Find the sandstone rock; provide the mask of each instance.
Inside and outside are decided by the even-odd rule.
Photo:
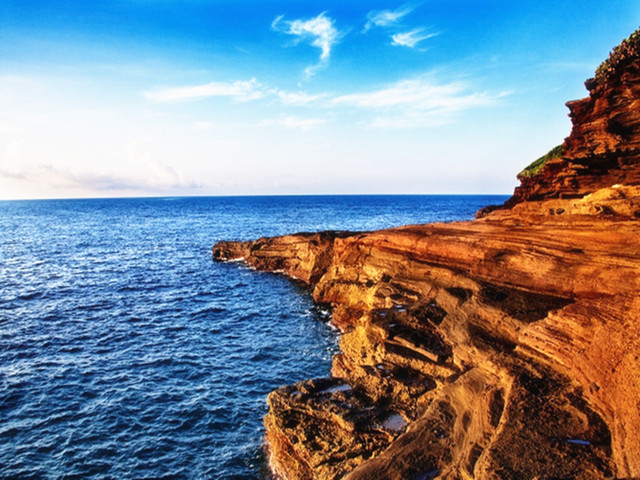
[[[525,178],[506,207],[487,209],[480,219],[470,222],[410,226],[369,233],[324,232],[242,242],[222,242],[213,247],[213,257],[219,260],[242,259],[256,269],[279,271],[307,284],[315,300],[333,306],[332,322],[343,331],[339,353],[334,359],[330,378],[311,380],[271,392],[265,432],[272,470],[283,479],[575,479],[640,478],[640,114],[639,39],[605,65],[596,80],[589,81],[590,98],[569,104],[574,127],[560,159],[549,161],[537,175]]]
[[[551,199],[581,198],[600,189],[619,185],[640,185],[640,30],[633,34],[612,52],[611,57],[600,66],[596,78],[586,81],[589,97],[567,103],[573,126],[570,136],[564,140],[562,157],[547,163],[537,175],[519,178],[521,183],[505,206],[510,207],[521,202]]]
[[[543,224],[491,219],[466,223],[417,226],[333,238],[333,259],[318,277],[312,293],[317,301],[340,306],[342,327],[341,354],[335,358],[332,373],[359,394],[357,410],[397,413],[410,422],[407,433],[398,437],[357,440],[353,428],[345,428],[353,410],[333,410],[335,417],[326,416],[326,403],[313,401],[313,392],[304,397],[285,396],[267,417],[267,438],[272,452],[292,451],[284,457],[273,452],[283,478],[336,478],[353,468],[352,478],[405,478],[437,471],[444,479],[463,474],[477,478],[530,478],[537,473],[547,478],[594,478],[636,476],[640,473],[640,386],[638,382],[640,341],[639,304],[635,297],[640,288],[640,226],[634,221],[597,218],[568,222],[557,217]],[[302,401],[307,418],[323,418],[305,426],[316,436],[342,442],[316,450],[274,420],[299,409]],[[332,469],[308,466],[307,477],[297,473],[300,462],[293,459],[312,455],[330,462]],[[358,446],[343,465],[336,454],[352,444]],[[279,265],[289,266],[298,279],[311,277],[300,272],[298,264],[282,261]],[[293,436],[298,443],[283,446]],[[429,453],[416,447],[429,444]]]

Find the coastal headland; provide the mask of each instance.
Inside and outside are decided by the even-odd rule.
[[[303,233],[246,242],[221,241],[212,248],[215,261],[242,260],[258,270],[279,271],[309,286],[315,301],[332,306],[332,323],[343,332],[330,377],[305,381],[272,391],[265,423],[270,465],[276,475],[284,479],[573,479],[640,478],[640,35],[638,31],[619,45],[586,83],[589,97],[568,103],[573,128],[565,142],[518,174],[521,184],[505,205],[484,208],[475,221],[409,226],[367,233],[331,232]]]

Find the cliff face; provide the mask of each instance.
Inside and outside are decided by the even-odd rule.
[[[212,250],[215,260],[242,259],[257,269],[280,271],[308,284],[316,300],[333,306],[332,322],[344,332],[329,378],[310,380],[278,389],[269,395],[269,413],[265,418],[267,446],[273,471],[283,479],[534,479],[640,478],[640,223],[640,182],[637,175],[640,150],[640,100],[638,58],[627,50],[590,83],[590,98],[570,104],[574,128],[564,145],[564,156],[545,165],[539,174],[526,179],[508,205],[472,222],[413,226],[368,233],[323,232],[241,242],[220,242]]]
[[[279,389],[269,396],[270,412],[265,420],[272,464],[283,478],[379,478],[409,478],[428,473],[450,479],[462,474],[477,478],[593,478],[637,476],[640,469],[640,384],[636,381],[640,368],[640,302],[635,297],[640,288],[640,229],[635,221],[580,218],[572,223],[556,218],[541,225],[487,219],[468,223],[416,226],[345,237],[326,232],[317,246],[319,257],[331,251],[333,258],[312,285],[315,300],[334,305],[334,322],[342,329],[341,352],[334,360],[331,379],[317,380]],[[303,237],[290,236],[248,244],[245,258],[280,258],[285,271],[299,278],[302,265],[316,265],[297,252]],[[219,259],[239,254],[224,244],[215,247]]]
[[[640,57],[640,32],[635,32],[612,52],[609,58],[599,68],[595,77],[584,82],[590,93],[587,98],[567,103],[573,125],[571,135],[563,141],[564,152],[561,158],[549,162],[539,174],[520,179],[522,184],[515,190],[513,198],[508,202],[508,207],[522,201],[556,198],[579,198],[603,188],[618,184],[631,185],[640,185]]]

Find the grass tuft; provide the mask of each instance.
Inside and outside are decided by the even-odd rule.
[[[640,29],[638,29],[627,38],[622,41],[620,45],[616,46],[611,52],[609,56],[596,70],[594,78],[590,78],[585,82],[585,86],[591,91],[595,86],[604,84],[619,73],[620,67],[625,65],[630,61],[640,58]]]
[[[533,162],[517,175],[517,178],[528,178],[537,175],[543,168],[546,163],[550,160],[561,157],[564,152],[563,145],[558,145],[552,149],[547,153]]]

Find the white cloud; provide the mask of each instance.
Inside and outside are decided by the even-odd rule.
[[[336,97],[330,102],[334,106],[349,106],[385,112],[368,124],[374,127],[389,127],[398,128],[437,125],[451,122],[455,114],[474,108],[496,104],[497,99],[507,94],[492,95],[470,91],[468,85],[462,82],[438,83],[427,77],[416,78],[418,79],[404,80],[382,89],[368,92],[349,94]]]
[[[432,73],[416,78],[402,80],[380,89],[342,95],[326,93],[313,94],[300,90],[294,92],[261,86],[257,81],[219,84],[207,84],[226,87],[214,89],[217,93],[224,92],[228,95],[239,97],[256,94],[255,98],[271,98],[278,99],[282,106],[306,107],[313,111],[318,108],[323,109],[341,107],[354,108],[364,113],[368,119],[363,123],[369,127],[384,128],[408,128],[439,125],[450,123],[455,120],[457,115],[467,110],[495,104],[499,98],[509,93],[491,94],[473,91],[469,84],[461,81],[442,82],[437,80]],[[327,120],[320,118],[302,118],[282,113],[280,116],[275,115],[272,119],[263,121],[261,125],[267,125],[306,130],[321,126]],[[194,86],[174,89],[180,91],[165,93],[161,98],[165,101],[186,97],[179,93]],[[199,131],[210,130],[217,126],[213,123],[200,121],[192,123],[192,128]]]
[[[45,191],[57,190],[74,191],[117,192],[138,191],[158,193],[175,189],[196,189],[202,187],[198,183],[185,180],[180,172],[173,167],[159,160],[153,158],[154,139],[142,137],[126,145],[123,153],[129,166],[139,167],[122,173],[118,168],[104,165],[100,168],[90,165],[70,164],[65,164],[59,160],[42,160],[30,155],[34,146],[23,138],[9,143],[0,159],[0,179],[8,179],[19,182],[23,187],[29,185]]]
[[[334,20],[326,16],[324,11],[316,17],[306,20],[299,19],[291,21],[283,21],[284,16],[278,16],[271,24],[272,29],[291,35],[298,37],[298,40],[306,40],[313,46],[319,48],[321,52],[318,64],[305,68],[305,74],[309,77],[315,74],[318,69],[326,67],[329,61],[332,47],[338,42],[340,36],[339,32],[334,25]]]
[[[77,171],[49,163],[32,165],[27,169],[10,169],[0,166],[0,178],[7,178],[38,186],[43,189],[86,190],[105,192],[141,191],[154,192],[179,188],[198,188],[202,186],[194,182],[185,182],[175,170],[165,165],[156,164],[147,177],[141,176],[137,178],[124,174],[109,172]]]
[[[259,83],[254,79],[249,81],[221,82],[212,82],[202,85],[175,87],[144,92],[144,97],[153,102],[161,103],[199,99],[219,96],[232,97],[238,100],[246,101],[259,99],[263,97],[264,93]]]
[[[311,94],[300,90],[295,92],[287,91],[276,88],[269,88],[259,83],[255,78],[250,81],[220,82],[213,82],[202,85],[178,87],[156,90],[143,91],[144,98],[156,103],[165,103],[200,99],[217,96],[226,96],[242,101],[257,100],[270,97],[277,97],[283,105],[300,106],[307,106],[327,97],[327,93]],[[198,130],[209,129],[211,125],[201,122],[193,126]],[[0,134],[3,134],[3,126],[0,124]]]
[[[367,15],[368,20],[364,28],[364,33],[373,27],[387,27],[396,24],[400,19],[413,11],[415,7],[405,5],[396,10],[392,10],[370,11]]]
[[[345,104],[368,108],[379,108],[403,106],[411,106],[419,108],[433,108],[451,104],[453,100],[458,101],[465,86],[460,82],[445,84],[437,84],[425,79],[402,80],[386,88],[369,92],[350,94],[337,97],[331,102],[336,105]]]
[[[392,35],[392,46],[403,46],[413,48],[420,42],[427,39],[434,37],[438,35],[437,33],[423,33],[425,28],[418,28],[407,32],[399,33]]]

